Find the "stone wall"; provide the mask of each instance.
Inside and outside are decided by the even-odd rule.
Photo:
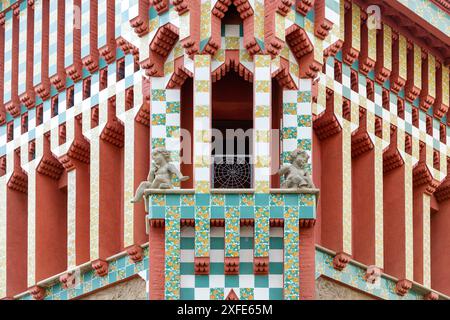
[[[316,289],[316,300],[375,300],[375,298],[362,292],[349,287],[324,277],[319,277],[316,281],[315,285]]]
[[[80,298],[80,300],[147,300],[146,286],[146,282],[142,278],[138,277],[134,277],[127,281],[116,284],[96,292]]]

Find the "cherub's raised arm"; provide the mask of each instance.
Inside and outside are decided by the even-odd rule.
[[[149,172],[148,175],[147,179],[150,183],[151,182],[154,180],[155,176],[155,169],[152,167]]]
[[[280,168],[278,172],[278,174],[283,175],[284,175],[289,172],[290,165],[284,165],[281,167]]]

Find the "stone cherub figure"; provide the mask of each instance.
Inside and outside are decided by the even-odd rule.
[[[151,169],[148,175],[147,180],[142,182],[139,186],[136,191],[135,197],[130,202],[135,203],[141,200],[146,189],[172,189],[172,179],[173,175],[177,176],[180,181],[185,181],[190,178],[187,176],[183,176],[179,170],[171,163],[171,159],[170,154],[166,149],[162,148],[157,148],[152,152],[152,156],[154,164]]]
[[[315,188],[314,184],[310,176],[306,170],[305,167],[308,161],[309,156],[306,152],[299,149],[295,149],[291,154],[290,160],[291,164],[289,165],[283,165],[278,172],[280,175],[285,177],[285,181],[283,182],[281,187],[284,188],[294,189],[299,188]]]

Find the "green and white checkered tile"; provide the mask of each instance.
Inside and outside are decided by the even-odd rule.
[[[270,233],[270,266],[269,275],[265,276],[253,274],[253,227],[241,227],[240,240],[240,249],[239,253],[240,261],[240,275],[224,275],[224,228],[215,227],[211,228],[210,275],[194,275],[194,228],[190,227],[182,227],[181,232],[181,288],[180,298],[185,300],[188,299],[203,300],[216,299],[225,299],[232,288],[240,299],[273,300],[283,298],[283,228],[271,228]]]

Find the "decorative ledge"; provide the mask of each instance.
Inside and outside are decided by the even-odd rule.
[[[144,195],[147,196],[148,196],[152,194],[194,194],[196,190],[192,189],[147,189],[144,191]]]
[[[255,193],[255,189],[211,189],[210,192],[212,194],[251,194]]]
[[[318,189],[305,188],[295,189],[290,189],[282,188],[278,189],[274,188],[275,189],[270,189],[270,193],[275,194],[313,194],[318,195],[320,192],[320,190]]]

